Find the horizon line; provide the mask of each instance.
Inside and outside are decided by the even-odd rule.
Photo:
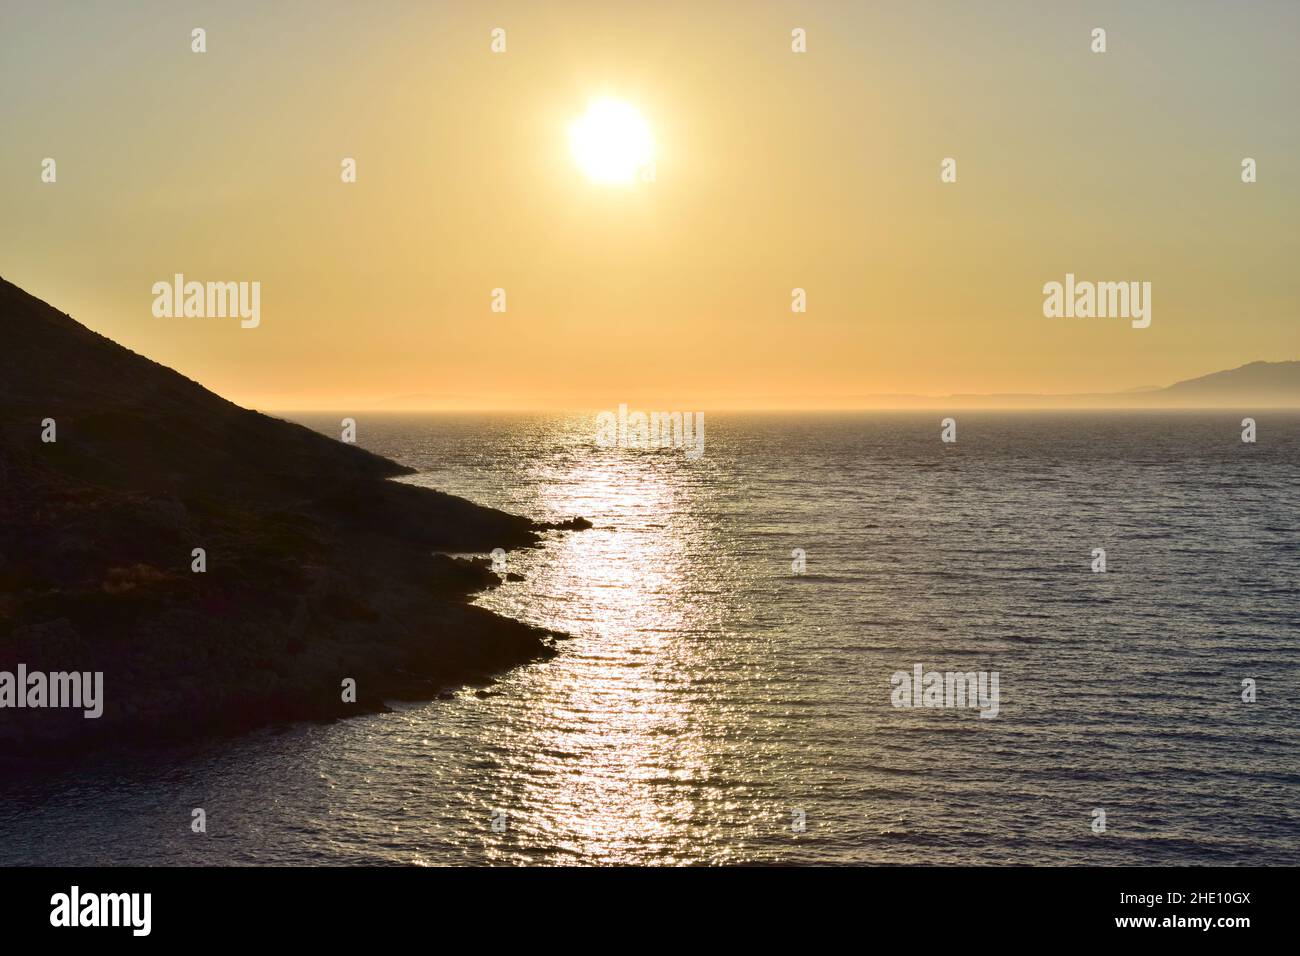
[[[1300,404],[1236,403],[1220,405],[1032,405],[953,405],[949,406],[893,405],[825,407],[759,406],[724,406],[692,408],[692,412],[720,413],[849,414],[867,412],[931,412],[947,410],[969,412],[1069,412],[1073,411],[1106,412],[1229,412],[1256,410],[1300,412]],[[339,405],[302,407],[264,407],[242,406],[263,414],[444,414],[587,414],[609,410],[595,406],[583,407],[492,406],[488,407],[462,407],[358,408]],[[663,409],[647,406],[629,410],[663,413]]]

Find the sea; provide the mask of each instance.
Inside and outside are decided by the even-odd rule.
[[[54,774],[0,779],[0,864],[304,865],[1081,864],[1300,865],[1300,415],[1252,412],[959,412],[947,442],[939,413],[707,414],[704,452],[602,446],[594,414],[356,414],[358,444],[420,470],[404,480],[538,519],[589,518],[591,530],[548,533],[540,547],[498,554],[498,568],[521,576],[475,599],[493,611],[569,634],[554,659],[512,669],[490,684],[332,724],[303,724],[156,753],[103,753]],[[981,675],[997,701],[961,700],[962,675]],[[338,438],[341,415],[287,415]],[[1256,419],[1256,441],[1241,440],[1246,415]],[[193,809],[203,808],[207,832],[192,832]]]

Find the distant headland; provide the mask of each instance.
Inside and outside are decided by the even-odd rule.
[[[1227,409],[1300,408],[1300,361],[1255,361],[1236,368],[1215,372],[1162,387],[1141,387],[1113,393],[1078,393],[1044,394],[1022,393],[978,394],[971,393],[936,396],[886,394],[854,396],[863,407],[883,408],[948,409],[1166,409],[1223,408]]]

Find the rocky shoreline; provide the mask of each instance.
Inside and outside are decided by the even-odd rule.
[[[510,667],[552,655],[559,636],[471,605],[473,594],[500,581],[485,563],[445,555],[535,546],[542,535],[588,528],[582,519],[546,525],[390,479],[412,470],[300,426],[238,407],[185,378],[106,339],[0,279],[0,495],[0,671],[103,672],[103,715],[87,720],[80,710],[0,706],[0,756],[23,758],[234,733],[284,721],[333,719],[383,709],[385,700],[427,698]]]

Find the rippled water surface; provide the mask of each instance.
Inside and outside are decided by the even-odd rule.
[[[490,609],[572,634],[555,660],[514,670],[492,685],[384,714],[201,745],[163,760],[109,757],[52,780],[0,783],[0,862],[109,863],[1300,863],[1300,417],[1258,412],[1260,442],[1240,442],[1240,413],[966,415],[954,445],[939,443],[939,414],[808,416],[708,415],[705,456],[594,448],[593,416],[358,416],[360,444],[421,469],[411,480],[535,518],[590,517],[593,530],[550,535],[542,548],[508,553],[508,568],[525,576],[479,598]],[[893,708],[889,676],[918,664],[936,670],[999,672],[1000,710],[993,720],[968,710]],[[205,807],[209,833],[189,833],[190,807]],[[339,416],[302,418],[335,435]],[[1094,548],[1106,549],[1108,572],[1091,572]],[[1245,678],[1257,682],[1258,700],[1241,701]],[[806,552],[806,574],[793,573],[793,550]],[[1105,810],[1107,832],[1093,833],[1094,810]]]

